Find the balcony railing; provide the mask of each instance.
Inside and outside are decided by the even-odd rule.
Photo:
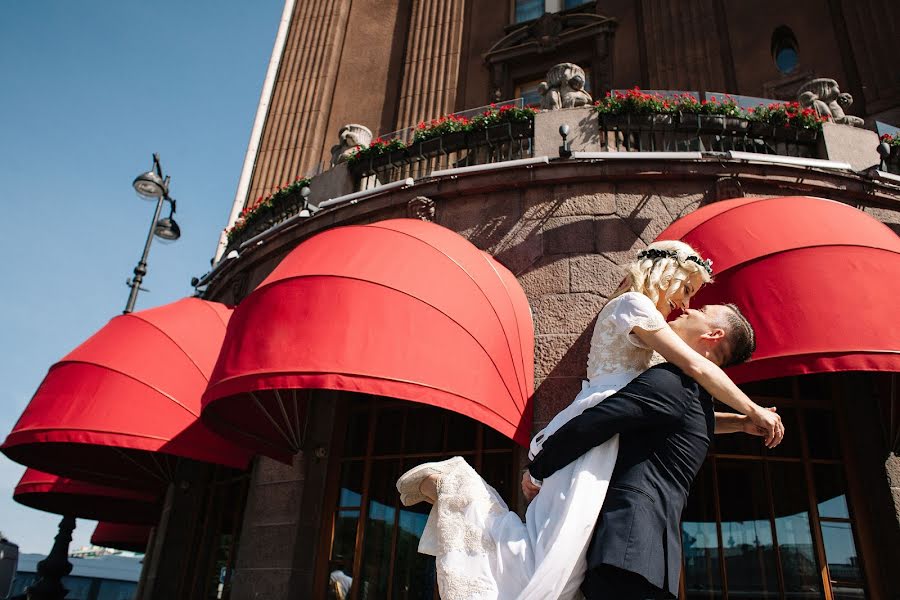
[[[406,147],[378,156],[365,158],[351,165],[351,170],[359,179],[358,190],[371,189],[388,182],[409,178],[420,179],[437,170],[509,161],[533,157],[533,121],[525,122],[505,122],[474,131],[461,131],[449,133],[422,141],[415,141],[416,126],[381,136],[383,141],[400,140]],[[493,110],[500,110],[506,107],[523,108],[523,99],[512,100],[455,113],[451,117],[469,119]]]
[[[738,118],[719,115],[687,114],[665,114],[627,115],[599,115],[601,151],[632,152],[660,151],[669,152],[681,152],[712,151],[717,152],[736,151],[807,158],[825,158],[819,156],[818,143],[819,131],[776,127]]]
[[[605,153],[614,153],[645,152],[693,153],[713,151],[719,160],[727,152],[771,155],[773,163],[778,156],[817,160],[798,163],[808,167],[848,168],[848,164],[828,155],[822,132],[812,128],[776,126],[745,118],[714,114],[664,112],[644,114],[599,114],[586,107],[583,112],[563,113],[539,113],[514,120],[481,122],[478,127],[467,127],[465,131],[450,131],[423,140],[415,135],[422,127],[413,127],[381,136],[381,140],[394,140],[395,149],[378,154],[369,151],[364,158],[350,162],[348,172],[334,197],[320,197],[315,204],[326,202],[327,207],[358,200],[358,195],[390,183],[429,178],[435,171],[533,158],[537,147],[552,148],[541,153],[554,155],[560,140],[556,131],[562,121],[580,130],[580,146],[572,149],[595,160]],[[317,186],[315,177],[311,180],[300,180],[265,199],[261,198],[247,207],[229,234],[228,251],[240,249],[275,229],[315,213],[319,209],[307,201],[307,195],[315,192]],[[882,157],[860,167],[876,166],[894,180],[900,174],[900,144],[882,142],[879,152]],[[522,108],[522,99],[464,111],[453,116],[471,118],[507,106]],[[673,98],[687,94],[698,100],[720,97],[724,94],[688,92],[655,92],[660,96]],[[747,108],[770,102],[765,99],[732,96],[745,111],[736,111],[745,116]],[[879,134],[895,134],[898,130],[879,123]],[[547,135],[553,135],[552,145],[547,145]],[[536,129],[541,143],[536,145]]]

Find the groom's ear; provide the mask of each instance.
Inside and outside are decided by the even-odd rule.
[[[704,339],[717,342],[722,341],[725,337],[725,331],[721,328],[714,328],[701,335],[701,338]]]

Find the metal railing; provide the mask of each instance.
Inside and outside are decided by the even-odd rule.
[[[420,142],[414,142],[415,126],[380,136],[382,140],[400,139],[408,147],[382,156],[365,159],[352,167],[360,178],[359,190],[373,189],[389,182],[410,178],[421,179],[438,170],[494,163],[533,157],[533,122],[525,123],[505,122],[480,131],[452,133]],[[505,106],[524,107],[522,98],[453,113],[453,116],[470,118],[493,108],[501,108]]]

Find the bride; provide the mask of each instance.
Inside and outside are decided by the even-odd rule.
[[[436,556],[437,578],[442,600],[502,599],[533,600],[577,597],[586,570],[585,551],[604,500],[618,451],[618,435],[544,480],[541,491],[528,506],[524,523],[461,457],[414,467],[396,482],[404,506],[426,501],[434,503],[419,545],[419,552]],[[671,310],[688,308],[691,297],[711,278],[713,268],[688,245],[677,241],[659,241],[638,253],[636,260],[629,264],[625,281],[599,313],[591,341],[587,370],[588,381],[580,394],[531,440],[529,458],[533,458],[541,449],[543,441],[567,421],[610,396],[654,363],[669,360],[702,385],[711,395],[744,415],[717,415],[717,430],[743,430],[765,436],[767,445],[776,446],[783,434],[780,416],[755,404],[715,364],[693,351],[665,322]]]

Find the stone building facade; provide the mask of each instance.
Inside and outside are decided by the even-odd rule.
[[[834,77],[854,97],[854,115],[894,123],[900,120],[900,75],[885,66],[900,52],[900,43],[890,24],[900,23],[900,7],[889,0],[817,0],[791,5],[775,0],[731,4],[722,0],[686,0],[675,4],[659,0],[587,2],[547,0],[542,10],[535,1],[488,2],[484,0],[394,0],[363,2],[315,0],[295,3],[252,177],[245,199],[255,199],[287,181],[313,173],[325,166],[337,131],[346,123],[362,123],[378,135],[403,129],[425,120],[531,92],[552,65],[569,60],[587,69],[590,90],[629,88],[710,91],[795,101],[797,88],[810,78]],[[776,59],[783,48],[788,58],[780,66]],[[541,13],[537,19],[518,20]]]
[[[659,155],[624,161],[560,156],[559,126],[568,125],[572,151],[607,152],[597,118],[588,107],[538,113],[527,155],[548,160],[501,168],[413,178],[412,182],[371,189],[344,164],[330,165],[332,147],[345,124],[363,124],[378,134],[404,129],[422,120],[530,93],[554,65],[569,61],[582,67],[594,97],[617,88],[694,90],[793,100],[800,85],[816,77],[833,77],[854,95],[853,112],[870,123],[875,119],[896,123],[900,114],[900,79],[880,62],[897,54],[899,41],[887,24],[900,21],[900,7],[886,0],[820,0],[788,6],[781,2],[727,3],[723,0],[487,3],[481,0],[392,0],[378,2],[316,1],[294,3],[274,87],[241,205],[301,176],[312,175],[309,200],[315,205],[367,192],[305,218],[291,217],[248,240],[232,245],[203,283],[203,298],[237,305],[303,240],[333,227],[399,218],[424,218],[456,232],[496,258],[517,277],[531,304],[535,327],[534,429],[539,429],[581,389],[593,320],[621,279],[621,267],[675,220],[720,200],[739,197],[816,196],[858,207],[900,234],[900,186],[880,171],[875,131],[828,123],[812,151],[820,163],[782,163],[735,158],[726,152],[703,152],[690,159]],[[341,570],[356,582],[347,598],[435,598],[433,565],[414,551],[424,509],[400,510],[391,483],[406,465],[438,456],[466,454],[514,507],[524,507],[516,482],[525,458],[520,448],[482,425],[453,413],[388,399],[314,390],[304,447],[290,466],[259,456],[249,474],[232,474],[240,486],[215,487],[219,472],[167,498],[166,514],[196,525],[202,495],[214,506],[226,491],[235,497],[227,518],[205,526],[171,527],[156,538],[144,579],[157,585],[141,598],[204,597],[211,564],[222,572],[222,598],[344,598],[332,575]],[[895,373],[839,373],[756,382],[745,389],[751,396],[782,411],[791,436],[778,454],[764,456],[758,447],[731,439],[714,448],[698,479],[685,516],[683,598],[900,598],[900,466],[897,423],[889,415],[899,407]],[[211,547],[227,539],[229,551],[217,560],[190,555],[184,548]],[[187,573],[177,581],[166,576],[177,563]]]

